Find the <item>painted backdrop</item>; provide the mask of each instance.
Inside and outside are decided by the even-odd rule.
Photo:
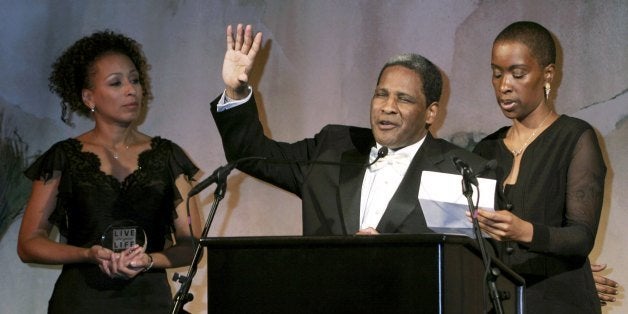
[[[446,91],[443,98],[444,114],[432,131],[467,148],[483,135],[509,123],[497,108],[490,82],[490,47],[497,32],[513,21],[525,19],[542,23],[558,37],[561,70],[556,100],[556,111],[585,119],[597,128],[609,168],[603,216],[592,260],[610,264],[606,275],[628,285],[627,253],[628,239],[625,234],[628,175],[628,98],[626,91],[628,84],[628,2],[619,0],[589,1],[532,0],[528,1],[453,0],[431,1],[250,0],[214,1],[188,0],[84,1],[0,0],[0,162],[0,264],[5,270],[0,286],[0,313],[44,313],[59,267],[22,264],[14,253],[20,219],[19,212],[28,194],[29,183],[18,173],[52,143],[81,133],[91,128],[91,122],[76,119],[73,129],[60,122],[59,100],[46,89],[50,65],[63,49],[83,35],[106,28],[123,32],[141,42],[152,67],[150,73],[155,97],[141,131],[169,138],[180,144],[206,175],[225,163],[219,136],[210,116],[209,102],[223,90],[220,72],[225,46],[224,26],[240,22],[252,24],[265,35],[264,44],[252,80],[267,133],[278,140],[292,141],[312,135],[328,123],[368,126],[369,103],[379,68],[390,56],[403,52],[417,52],[433,60],[446,74]],[[210,236],[300,235],[300,202],[296,197],[235,171],[229,177],[227,197],[221,204],[210,232]],[[205,272],[202,266],[193,282],[194,301],[186,307],[193,313],[206,313]],[[212,203],[212,187],[200,195],[205,217]],[[626,313],[623,294],[618,302],[604,308],[607,313]]]

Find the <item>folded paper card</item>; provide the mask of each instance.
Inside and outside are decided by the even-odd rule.
[[[460,175],[429,171],[423,171],[420,186],[418,197],[429,229],[437,233],[463,235],[474,238],[473,226],[465,214],[469,211],[467,198],[462,193],[462,176]],[[494,201],[496,181],[491,179],[478,178],[479,192],[475,186],[472,186],[473,190],[472,201],[480,208],[487,210],[494,210]]]

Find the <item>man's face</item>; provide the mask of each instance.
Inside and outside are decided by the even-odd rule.
[[[422,139],[427,133],[426,124],[432,124],[436,117],[438,106],[436,102],[427,107],[425,97],[422,91],[422,81],[417,73],[403,66],[395,65],[385,69],[375,90],[371,103],[371,126],[376,142],[392,149],[401,148],[415,143]]]

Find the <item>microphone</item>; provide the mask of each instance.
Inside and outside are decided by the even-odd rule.
[[[232,162],[218,168],[208,177],[201,181],[190,190],[187,197],[191,197],[199,193],[213,183],[218,182],[225,179],[232,170],[241,162],[249,160],[266,160],[270,163],[285,163],[308,164],[317,164],[341,166],[344,165],[350,165],[355,166],[361,164],[353,163],[348,163],[329,161],[307,160],[309,161],[289,160],[276,160],[258,156],[254,156],[250,157],[245,157]],[[370,163],[365,166],[369,167],[374,163],[388,154],[388,147],[382,146],[378,151],[377,157]]]
[[[363,167],[367,168],[374,164],[375,162],[384,157],[388,155],[389,149],[384,146],[378,150],[378,154],[373,162],[364,164],[365,163],[349,162],[336,161],[314,160],[303,160],[281,159],[275,159],[259,158],[264,159],[269,163],[288,164],[311,165],[319,165],[342,166],[352,166]]]
[[[477,180],[476,175],[474,175],[473,171],[469,165],[465,162],[459,158],[453,155],[452,160],[454,164],[459,173],[463,176],[463,179],[467,181],[476,186],[479,184]]]
[[[386,146],[382,146],[378,151],[376,158],[370,163],[367,164],[366,167],[367,168],[371,166],[380,159],[388,155],[388,149]]]
[[[254,157],[246,157],[238,159],[232,162],[218,168],[207,178],[201,181],[190,190],[187,197],[191,197],[199,193],[213,183],[218,182],[224,181],[231,171],[240,163],[244,161],[251,160],[265,160],[267,157],[252,156]]]

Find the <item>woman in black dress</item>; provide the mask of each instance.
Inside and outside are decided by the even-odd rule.
[[[595,241],[603,199],[606,169],[595,132],[589,124],[579,119],[557,114],[550,102],[556,69],[555,61],[556,53],[552,36],[543,26],[533,22],[518,22],[510,25],[498,35],[493,44],[491,64],[493,76],[492,81],[498,104],[503,114],[513,122],[511,126],[502,128],[482,140],[475,148],[475,152],[488,159],[496,159],[498,164],[496,171],[501,192],[498,202],[502,210],[494,212],[479,211],[480,226],[495,239],[499,240],[499,257],[526,280],[525,306],[527,313],[601,313],[600,305],[588,258]]]
[[[138,43],[123,35],[107,30],[92,34],[77,41],[56,60],[49,78],[50,89],[60,97],[63,110],[62,118],[66,123],[71,112],[94,120],[94,128],[83,134],[56,143],[26,170],[25,175],[33,180],[32,192],[24,214],[18,240],[18,253],[23,262],[46,264],[63,264],[63,269],[57,281],[49,303],[49,313],[165,313],[170,309],[172,297],[165,269],[189,264],[194,254],[194,238],[200,235],[200,218],[194,201],[189,202],[191,210],[187,211],[187,193],[198,170],[180,147],[169,140],[144,134],[137,130],[151,96],[147,73],[148,65]],[[49,239],[49,233],[54,224],[58,227],[66,241],[57,242]],[[131,230],[140,237],[125,238],[123,233]],[[105,232],[116,226],[120,228],[116,236]],[[112,235],[117,247],[110,246]]]

